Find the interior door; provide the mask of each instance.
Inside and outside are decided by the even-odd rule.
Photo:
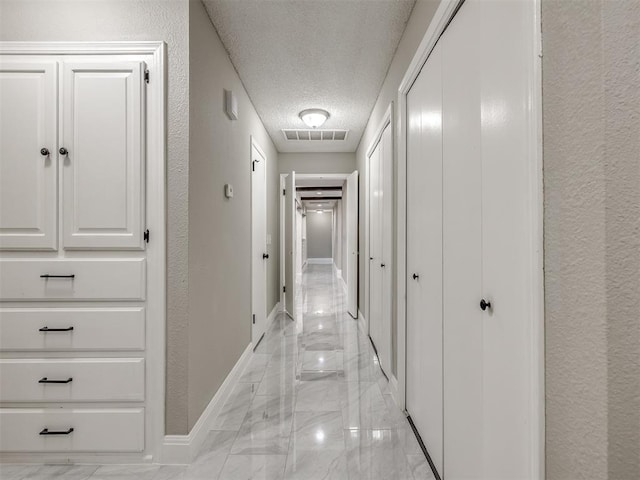
[[[445,478],[485,479],[483,451],[485,447],[483,416],[484,405],[483,396],[483,317],[480,309],[482,260],[482,159],[483,139],[481,134],[482,88],[481,75],[485,54],[482,44],[483,37],[481,7],[484,2],[468,1],[461,8],[441,38],[443,54],[442,70],[443,114],[443,258],[445,267],[443,277],[444,321],[444,426]]]
[[[252,211],[252,322],[252,342],[255,348],[265,331],[267,313],[266,286],[267,278],[268,254],[266,239],[267,232],[266,221],[267,217],[266,200],[266,158],[252,142],[251,153],[251,179],[252,195],[251,199]]]
[[[53,61],[47,62],[18,61],[4,57],[0,59],[0,249],[11,249],[55,250],[57,245],[57,148],[56,133],[57,111],[57,63]]]
[[[74,61],[63,63],[62,125],[60,135],[60,158],[62,171],[62,208],[63,240],[65,249],[144,249],[143,232],[145,228],[145,103],[144,62],[88,62]]]
[[[392,308],[393,236],[393,166],[392,133],[391,123],[383,131],[380,149],[380,182],[381,190],[379,206],[380,212],[380,254],[381,290],[380,341],[376,344],[382,369],[389,374],[391,372],[392,330],[391,324]]]
[[[347,252],[348,257],[347,264],[347,309],[349,314],[354,318],[358,319],[358,307],[357,303],[358,293],[358,263],[359,259],[358,244],[358,172],[354,171],[347,179],[346,234]]]
[[[368,314],[369,334],[377,350],[381,341],[382,329],[381,325],[382,305],[381,291],[382,287],[381,268],[382,257],[381,248],[381,242],[380,173],[380,160],[381,142],[378,143],[369,158],[369,268],[369,309]]]
[[[285,305],[286,311],[292,319],[296,320],[296,310],[295,306],[296,290],[296,203],[295,176],[295,171],[293,171],[285,178],[285,233],[284,237],[285,251]]]
[[[407,281],[406,382],[406,408],[424,443],[437,470],[442,477],[444,470],[443,427],[443,354],[442,255],[442,81],[442,47],[438,42],[407,96]]]

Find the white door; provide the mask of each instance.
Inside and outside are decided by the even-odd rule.
[[[376,345],[382,369],[390,375],[391,369],[391,352],[392,330],[391,326],[392,308],[392,295],[393,247],[392,243],[393,227],[393,197],[392,193],[393,183],[392,129],[390,124],[384,129],[380,149],[380,191],[379,201],[380,217],[380,239],[381,245],[380,252],[381,292],[380,338]]]
[[[358,208],[358,172],[354,171],[347,179],[346,232],[346,240],[347,246],[346,250],[347,260],[347,309],[349,314],[354,318],[358,319],[358,307],[357,303],[358,291]]]
[[[145,124],[144,119],[145,103],[144,62],[63,62],[62,116],[63,122],[60,131],[60,163],[62,170],[62,206],[63,244],[65,249],[144,249],[143,232],[145,228],[144,210],[145,206]]]
[[[296,317],[295,301],[296,293],[296,206],[295,172],[291,172],[286,178],[285,183],[285,203],[284,207],[285,215],[285,233],[283,241],[285,246],[285,310],[295,321]]]
[[[252,342],[255,347],[265,332],[267,312],[266,286],[267,278],[268,255],[266,238],[267,234],[266,183],[266,157],[252,141],[251,150],[251,180],[252,194],[251,198],[252,214],[252,259],[251,263],[252,269]]]
[[[379,142],[369,157],[369,230],[368,234],[369,240],[369,309],[368,314],[369,334],[377,349],[380,342],[382,333],[381,319],[382,313],[382,300],[381,293],[382,285],[381,264],[382,260],[381,247],[381,222],[380,193],[381,189],[380,180],[380,157],[381,143]]]
[[[3,56],[0,60],[0,249],[13,249],[55,250],[57,245],[57,144],[56,133],[57,111],[57,64],[53,61],[18,61]]]
[[[443,476],[443,375],[442,352],[443,333],[442,316],[442,178],[442,48],[438,42],[407,96],[407,280],[406,383],[406,408],[423,441],[438,472]]]
[[[443,279],[444,321],[444,426],[445,478],[479,479],[484,477],[483,449],[485,443],[483,417],[483,318],[478,303],[481,297],[482,246],[481,241],[482,218],[481,197],[482,156],[481,119],[481,72],[484,54],[482,47],[482,32],[479,2],[471,1],[465,3],[442,36],[443,59],[442,64],[443,128],[443,259],[445,264]]]

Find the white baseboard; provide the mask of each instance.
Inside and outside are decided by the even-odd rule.
[[[308,258],[307,261],[308,264],[318,264],[329,265],[333,264],[333,259],[331,258]]]
[[[188,435],[166,435],[163,442],[160,463],[165,464],[190,464],[209,433],[211,426],[223,407],[237,381],[241,376],[248,364],[253,352],[253,344],[250,343],[226,378]]]

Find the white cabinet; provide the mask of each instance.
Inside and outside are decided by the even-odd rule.
[[[0,462],[57,460],[81,462],[99,455],[140,453],[139,460],[153,455],[153,442],[145,442],[147,432],[157,432],[157,426],[145,420],[147,413],[155,415],[151,382],[149,357],[158,353],[150,353],[149,333],[163,313],[147,302],[149,253],[163,254],[162,248],[146,249],[147,138],[161,136],[157,129],[147,132],[147,114],[157,110],[147,106],[145,72],[149,55],[126,53],[89,55],[81,49],[62,55],[0,55],[0,361]],[[163,182],[156,166],[148,174]],[[146,322],[146,313],[155,311],[154,322]]]
[[[30,62],[26,60],[2,60],[0,67],[0,248],[20,250],[56,250],[59,210],[63,249],[92,250],[99,249],[140,250],[144,248],[145,212],[145,150],[146,146],[144,62],[88,61],[68,61]],[[63,172],[58,185],[58,168]],[[61,109],[60,122],[56,115]]]
[[[63,245],[65,249],[141,249],[143,245],[144,215],[144,155],[145,151],[144,132],[144,64],[140,62],[97,63],[87,62],[63,62],[61,146],[66,153],[60,155],[62,172],[62,193]]]
[[[12,60],[0,63],[0,249],[15,250],[25,249],[42,250],[55,250],[57,245],[57,137],[57,63],[53,61],[24,61]]]

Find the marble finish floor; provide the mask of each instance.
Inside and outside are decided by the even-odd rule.
[[[297,322],[282,314],[278,316],[256,349],[247,368],[236,385],[195,461],[190,466],[0,466],[0,479],[5,480],[47,479],[68,480],[280,480],[411,480],[432,479],[433,475],[404,415],[394,403],[370,342],[347,312],[345,293],[330,265],[308,265],[297,293]]]

